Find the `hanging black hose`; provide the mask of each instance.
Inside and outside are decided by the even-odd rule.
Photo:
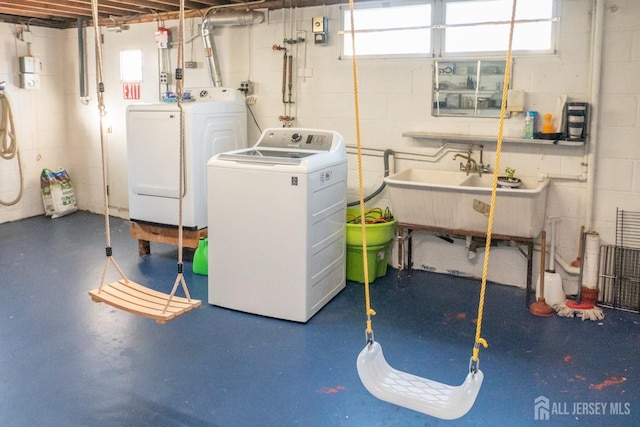
[[[386,149],[383,154],[384,168],[384,177],[388,176],[390,172],[389,161],[389,157],[394,154],[393,149]],[[381,185],[371,194],[365,197],[364,200],[365,203],[377,196],[383,191],[386,186],[386,182],[383,180]],[[352,202],[348,202],[347,207],[356,206],[361,202],[357,200]]]

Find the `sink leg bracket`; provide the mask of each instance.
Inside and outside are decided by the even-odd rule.
[[[412,236],[414,232],[418,231],[436,234],[446,234],[461,237],[470,236],[486,238],[486,233],[481,233],[473,231],[461,230],[396,222],[398,249],[398,280],[401,281],[405,273],[410,277],[413,265],[412,258]],[[492,240],[514,242],[526,245],[526,252],[527,266],[526,281],[525,304],[528,308],[534,292],[532,284],[533,262],[533,253],[534,239],[525,237],[492,234]],[[405,243],[406,245],[406,256],[405,253]]]

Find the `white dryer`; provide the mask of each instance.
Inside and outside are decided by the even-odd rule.
[[[343,138],[334,131],[294,128],[265,129],[256,145],[250,148],[216,155],[208,162],[208,232],[209,238],[208,261],[208,300],[214,305],[265,316],[301,322],[307,321],[345,287],[345,248],[347,160]]]
[[[157,103],[153,104],[134,104],[128,106],[126,116],[129,195],[129,214],[130,220],[167,225],[178,225],[179,183],[179,166],[180,116],[177,103]],[[247,127],[246,106],[243,95],[235,89],[217,87],[190,89],[194,101],[183,103],[184,117],[183,188],[183,227],[191,229],[198,229],[207,227],[206,163],[214,154],[247,147]]]

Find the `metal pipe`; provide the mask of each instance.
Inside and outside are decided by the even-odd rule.
[[[77,21],[78,48],[79,76],[79,92],[81,98],[86,98],[88,95],[88,91],[86,85],[85,53],[85,45],[84,22],[84,18],[78,18]]]
[[[291,104],[292,102],[292,78],[293,70],[292,66],[293,60],[293,56],[289,55],[287,59],[288,61],[288,103]]]
[[[432,162],[437,162],[447,154],[450,153],[455,153],[464,152],[461,147],[457,149],[453,148],[447,148],[447,146],[456,145],[462,145],[460,144],[447,142],[442,145],[434,153],[428,153],[413,151],[393,150],[395,159]],[[386,150],[381,148],[362,147],[362,155],[373,156],[382,156]],[[355,154],[358,147],[351,145],[346,145],[347,152],[351,154]]]
[[[204,17],[201,27],[201,34],[203,41],[208,68],[211,82],[214,87],[218,87],[222,86],[222,81],[216,47],[213,35],[214,28],[218,26],[242,26],[251,25],[264,22],[264,13],[257,11],[252,10],[248,11],[232,11]]]
[[[285,49],[283,56],[283,60],[282,79],[282,104],[286,103],[286,93],[287,71],[287,54]]]

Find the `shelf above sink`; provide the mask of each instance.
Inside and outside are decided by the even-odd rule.
[[[419,139],[439,140],[443,142],[457,142],[480,143],[497,143],[497,137],[487,136],[459,135],[455,134],[444,134],[428,132],[411,131],[409,132],[404,132],[401,136]],[[502,142],[526,144],[551,145],[572,146],[579,147],[584,146],[585,142],[583,141],[561,140],[557,141],[544,139],[528,139],[522,138],[504,137]]]

